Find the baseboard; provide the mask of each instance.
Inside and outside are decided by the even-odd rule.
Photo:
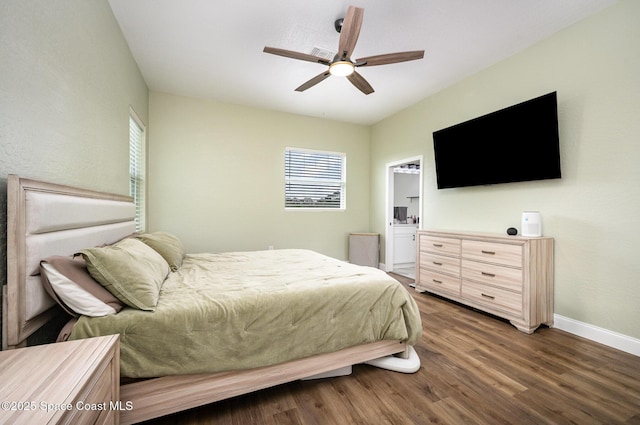
[[[401,268],[415,268],[415,262],[411,262],[409,263],[397,263],[393,265],[394,269]]]
[[[567,332],[602,344],[640,357],[640,339],[638,339],[573,319],[556,314],[554,314],[554,325],[553,327]],[[386,270],[385,266],[382,262],[379,269]]]
[[[640,357],[640,339],[635,338],[582,322],[556,314],[554,314],[554,327],[570,333],[608,346]]]

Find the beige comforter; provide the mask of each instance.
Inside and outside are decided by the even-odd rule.
[[[308,250],[275,250],[266,251],[187,255],[180,270],[170,274],[163,285],[155,313],[126,308],[117,314],[98,318],[81,317],[74,327],[70,339],[77,339],[119,333],[121,337],[121,375],[128,377],[149,377],[233,370],[265,366],[379,340],[401,340],[414,345],[421,333],[421,321],[415,301],[403,286],[380,270],[349,264]]]

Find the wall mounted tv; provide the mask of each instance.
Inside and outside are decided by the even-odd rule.
[[[465,122],[434,132],[433,137],[437,183],[438,189],[561,178],[557,109],[557,93],[553,92]]]

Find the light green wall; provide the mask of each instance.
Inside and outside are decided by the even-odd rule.
[[[540,210],[543,218],[543,234],[555,238],[555,313],[567,317],[640,339],[640,263],[638,256],[640,237],[640,82],[640,1],[627,0],[577,24],[526,50],[449,88],[373,126],[371,151],[372,231],[384,232],[385,163],[411,156],[424,155],[424,183],[422,228],[449,229],[503,233],[510,225],[519,228],[522,210]],[[562,180],[508,184],[482,187],[436,190],[432,132],[457,123],[552,91],[558,91],[562,166]]]
[[[179,236],[189,252],[249,250],[267,249],[270,245],[276,248],[308,248],[341,259],[347,259],[347,237],[350,232],[367,231],[369,227],[369,127],[164,94],[150,92],[149,175],[149,230],[165,229]],[[284,210],[284,150],[287,146],[347,153],[347,208],[345,212],[289,212]]]
[[[148,115],[148,90],[106,0],[95,1],[71,0],[52,2],[48,0],[1,0],[0,10],[0,282],[6,282],[6,174],[16,174],[26,177],[117,193],[128,194],[129,104],[134,107],[144,121]]]
[[[68,0],[56,3],[46,0],[3,0],[0,7],[0,56],[2,62],[0,84],[0,178],[10,173],[67,184],[80,185],[97,190],[128,194],[129,164],[128,120],[130,103],[144,121],[148,118],[148,91],[107,1]]]

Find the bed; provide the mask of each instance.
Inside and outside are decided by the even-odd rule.
[[[136,258],[148,258],[146,269],[157,271],[161,277],[157,290],[146,288],[141,295],[135,294],[113,313],[92,317],[81,315],[67,333],[73,339],[119,333],[121,342],[121,371],[123,378],[120,391],[121,400],[131,402],[135,409],[121,412],[120,423],[134,423],[298,379],[348,373],[351,364],[365,363],[411,373],[419,368],[419,360],[411,347],[422,333],[418,307],[403,286],[377,269],[353,265],[306,250],[282,250],[209,254],[181,254],[179,260],[155,246],[153,236],[180,246],[178,239],[164,232],[135,236],[135,208],[131,198],[32,180],[10,175],[8,179],[7,244],[7,282],[3,296],[3,348],[23,346],[27,338],[50,320],[56,310],[55,302],[43,287],[40,264],[43,259],[80,253],[95,277],[105,265],[93,258],[114,247],[132,249]],[[128,286],[104,287],[121,299]],[[160,345],[168,349],[163,356],[156,356]]]

